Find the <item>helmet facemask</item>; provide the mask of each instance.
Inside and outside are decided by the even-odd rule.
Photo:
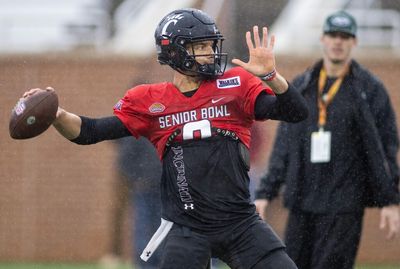
[[[223,75],[226,67],[227,59],[227,54],[222,52],[222,45],[223,39],[217,38],[212,39],[190,40],[181,39],[178,43],[183,45],[179,46],[180,53],[179,58],[175,62],[179,64],[176,66],[176,70],[181,73],[188,76],[199,77],[206,79],[211,79]],[[194,46],[199,43],[204,41],[212,41],[212,52],[199,54],[195,52]],[[208,58],[208,61],[206,63],[200,58]]]

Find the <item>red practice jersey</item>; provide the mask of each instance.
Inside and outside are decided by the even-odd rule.
[[[254,119],[254,107],[257,96],[263,91],[273,94],[271,90],[267,88],[262,84],[261,80],[239,67],[235,67],[228,71],[222,76],[214,80],[203,81],[198,89],[192,97],[186,97],[170,82],[137,86],[129,90],[126,94],[114,107],[114,113],[123,123],[135,137],[143,136],[149,139],[155,146],[161,159],[168,139],[179,128],[179,132],[174,141],[201,139],[212,136],[212,128],[219,128],[235,132],[238,138],[248,147],[250,146],[250,129]]]

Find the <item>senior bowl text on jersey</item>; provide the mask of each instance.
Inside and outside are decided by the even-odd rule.
[[[159,123],[161,128],[171,127],[176,125],[180,125],[185,123],[198,121],[202,120],[223,117],[231,115],[228,110],[227,105],[221,105],[219,106],[215,106],[204,108],[199,109],[201,110],[195,110],[180,112],[170,115],[162,116],[158,118]]]

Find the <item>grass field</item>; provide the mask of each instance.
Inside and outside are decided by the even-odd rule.
[[[0,269],[106,269],[106,268],[99,266],[95,264],[35,264],[13,263],[0,263]],[[400,265],[359,265],[354,269],[399,269]],[[113,269],[134,269],[128,266],[122,266]],[[217,269],[229,269],[226,267],[221,267]]]

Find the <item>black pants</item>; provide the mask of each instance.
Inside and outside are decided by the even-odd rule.
[[[294,261],[299,269],[349,269],[353,268],[357,252],[359,245],[362,228],[363,212],[357,213],[335,214],[330,215],[324,214],[315,214],[298,211],[290,211],[286,231],[285,242],[287,246],[287,253]]]
[[[228,233],[223,231],[215,236],[205,236],[205,235],[175,224],[165,239],[165,244],[164,248],[161,269],[204,269],[208,268],[211,257],[217,257],[226,263],[230,268],[237,269],[298,269],[294,263],[285,252],[283,244],[270,227],[264,221],[259,221],[244,231],[239,233],[234,232]]]

